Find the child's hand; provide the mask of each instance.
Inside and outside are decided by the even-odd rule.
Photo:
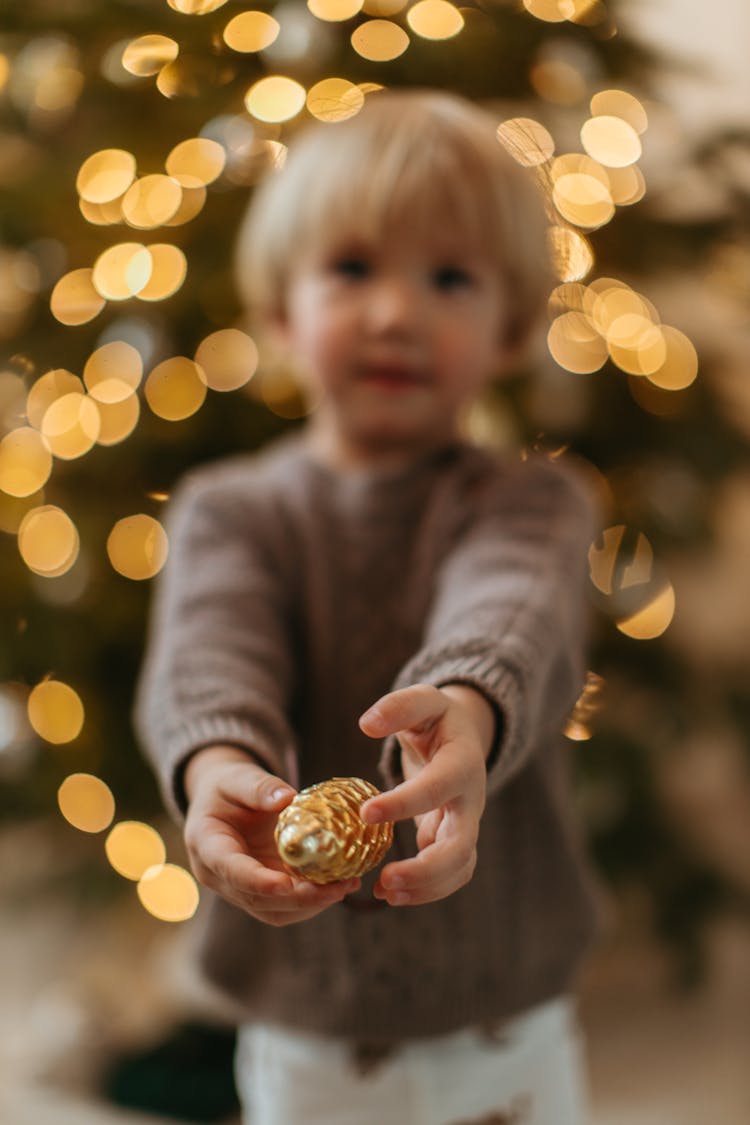
[[[286,873],[276,850],[274,830],[278,813],[292,801],[295,791],[287,784],[264,770],[239,749],[228,746],[213,746],[200,751],[189,761],[184,778],[189,804],[185,826],[185,841],[194,874],[199,881],[260,921],[277,927],[309,919],[360,887],[360,879],[320,886]]]
[[[486,795],[486,758],[494,730],[495,716],[489,703],[473,688],[453,684],[441,689],[421,683],[384,696],[360,718],[360,728],[371,737],[383,738],[391,734],[398,734],[405,781],[396,788],[364,803],[360,814],[367,823],[415,818],[419,852],[414,858],[388,864],[382,869],[374,894],[385,899],[392,905],[417,905],[443,899],[470,881],[476,862],[476,843]]]

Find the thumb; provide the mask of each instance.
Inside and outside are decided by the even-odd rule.
[[[296,792],[292,786],[272,774],[264,774],[251,785],[247,794],[247,802],[250,807],[270,811],[280,811],[290,803],[294,797]]]
[[[448,708],[449,700],[435,687],[428,684],[416,684],[384,695],[359,718],[359,725],[363,732],[372,737],[382,738],[405,730],[420,731],[428,730],[439,720]]]

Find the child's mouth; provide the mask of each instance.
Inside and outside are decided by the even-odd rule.
[[[410,369],[396,365],[368,365],[360,370],[360,378],[365,382],[376,385],[385,389],[397,391],[426,386],[429,382],[426,377]]]

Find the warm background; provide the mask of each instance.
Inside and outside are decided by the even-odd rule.
[[[750,131],[750,11],[742,0],[466,0],[358,0],[65,0],[0,1],[0,901],[0,1119],[10,1125],[88,1125],[149,1120],[120,1104],[187,1121],[232,1119],[228,1040],[219,1011],[191,975],[189,922],[198,894],[133,739],[128,717],[151,583],[168,549],[159,518],[175,478],[191,463],[264,442],[305,415],[291,372],[261,361],[242,324],[231,269],[232,232],[254,182],[283,157],[286,139],[311,115],[336,123],[384,85],[436,85],[476,97],[496,116],[504,143],[547,184],[559,279],[535,362],[466,422],[480,441],[576,457],[603,500],[606,530],[590,551],[594,621],[591,689],[568,727],[582,823],[606,889],[610,928],[581,982],[582,1013],[589,1036],[596,1125],[746,1125],[750,1118],[750,751],[750,474],[747,439],[750,429]]]

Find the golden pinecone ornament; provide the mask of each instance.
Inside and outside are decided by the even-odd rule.
[[[324,884],[362,875],[377,865],[389,849],[393,839],[393,823],[389,822],[369,825],[363,822],[359,814],[360,807],[366,800],[379,794],[379,790],[367,781],[356,777],[342,778],[337,777],[299,791],[289,806],[280,813],[275,830],[275,838],[280,857],[289,872],[317,884]]]

